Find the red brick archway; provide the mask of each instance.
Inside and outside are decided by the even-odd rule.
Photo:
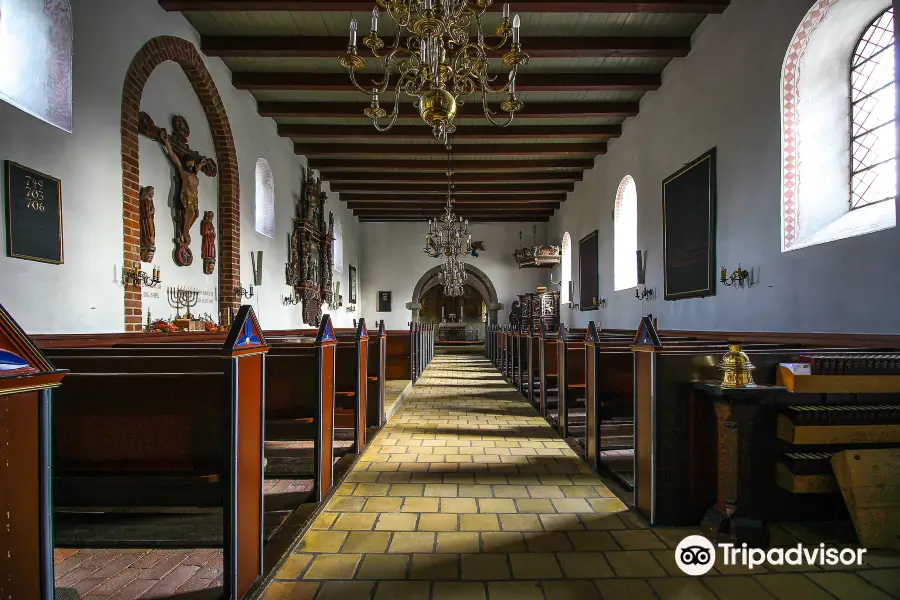
[[[123,228],[124,240],[123,257],[125,266],[140,260],[139,198],[140,182],[139,140],[138,133],[140,103],[144,87],[152,71],[165,61],[174,61],[182,67],[205,112],[215,148],[215,158],[218,165],[218,289],[220,314],[237,304],[235,289],[239,286],[240,268],[240,232],[239,177],[235,145],[225,109],[214,82],[195,46],[186,39],[170,36],[160,36],[151,39],[140,49],[132,61],[126,76],[123,89],[121,123],[123,186]],[[140,286],[125,285],[125,331],[139,331],[142,324],[142,299]]]

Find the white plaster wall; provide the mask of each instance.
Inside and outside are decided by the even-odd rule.
[[[65,265],[55,266],[0,256],[0,301],[29,333],[112,332],[124,330],[122,279],[122,205],[120,116],[123,81],[133,56],[148,39],[160,35],[176,35],[199,45],[199,36],[179,13],[165,13],[156,3],[143,0],[73,0],[75,34],[74,63],[74,132],[69,135],[0,101],[0,159],[12,160],[61,179],[64,211]],[[241,277],[246,287],[252,280],[250,251],[264,250],[263,284],[251,301],[265,328],[302,327],[300,306],[284,306],[280,299],[290,291],[284,283],[284,264],[287,259],[287,240],[305,159],[294,155],[290,141],[277,137],[274,122],[259,117],[251,94],[231,88],[231,74],[219,59],[205,59],[227,110],[237,148],[241,187]],[[195,264],[187,270],[175,266],[171,258],[171,222],[167,205],[171,179],[162,155],[152,142],[141,140],[142,185],[155,185],[157,202],[157,263],[163,270],[162,292],[169,285],[191,285],[215,291],[215,277],[201,274],[199,222],[193,228]],[[185,76],[174,63],[166,63],[150,76],[141,105],[162,126],[171,127],[172,113],[186,115],[192,128],[191,143],[208,155],[214,154],[205,118]],[[254,213],[255,164],[260,156],[269,162],[276,181],[276,239],[256,234]],[[343,225],[345,264],[358,264],[357,220],[345,211],[336,196],[328,200],[328,208],[340,216]],[[201,208],[215,210],[216,183],[201,177]],[[337,308],[332,315],[337,326],[350,325],[355,315]],[[168,315],[163,297],[150,300],[154,316]],[[346,291],[348,271],[336,277]]]
[[[405,329],[411,319],[411,312],[406,307],[420,278],[430,269],[440,264],[438,259],[431,258],[422,251],[427,224],[423,223],[362,223],[360,236],[363,280],[366,284],[360,295],[362,315],[366,317],[368,323],[383,319],[388,329]],[[518,269],[512,254],[519,245],[519,225],[515,223],[470,223],[469,228],[473,241],[483,241],[486,250],[478,252],[479,258],[469,257],[463,260],[484,272],[492,282],[504,308],[498,315],[500,324],[507,324],[510,307],[517,295],[534,291],[537,285],[549,285],[549,269]],[[378,291],[392,291],[392,311],[388,313],[376,312]],[[522,238],[526,244],[532,244],[533,236],[531,225],[525,224]],[[544,243],[546,235],[545,225],[540,225],[537,234],[537,243]]]
[[[695,33],[690,57],[674,61],[664,72],[662,89],[646,95],[638,118],[627,120],[623,135],[585,176],[549,225],[552,237],[558,241],[566,230],[576,241],[594,229],[600,229],[600,295],[610,301],[606,309],[588,312],[563,311],[563,320],[579,327],[594,319],[611,328],[635,327],[641,314],[652,313],[664,328],[723,330],[822,332],[900,332],[900,316],[895,307],[900,286],[893,275],[893,264],[900,248],[900,232],[894,229],[783,253],[780,235],[780,75],[787,47],[800,22],[812,4],[812,0],[735,0],[723,15],[709,17]],[[643,303],[635,299],[633,290],[613,292],[613,211],[616,187],[626,173],[636,178],[639,203],[638,245],[648,251],[647,284],[660,296],[663,292],[661,180],[714,146],[718,146],[718,194],[717,261],[732,271],[739,263],[755,271],[760,285],[742,291],[718,285],[717,297],[666,302],[659,298]],[[577,242],[572,269],[577,278]]]

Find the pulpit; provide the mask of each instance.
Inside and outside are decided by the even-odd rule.
[[[50,600],[54,597],[51,468],[51,393],[60,383],[65,373],[54,368],[2,306],[0,306],[0,575],[0,598],[12,600]]]

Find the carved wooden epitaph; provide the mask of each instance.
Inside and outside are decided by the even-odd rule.
[[[333,232],[334,222],[333,215],[329,213],[327,227],[325,220],[325,207],[326,195],[321,189],[321,180],[315,177],[311,170],[307,170],[290,240],[289,261],[286,265],[286,283],[294,288],[296,293],[301,299],[304,323],[318,327],[322,319],[322,308],[325,303],[331,303],[333,299],[332,281],[333,275]]]
[[[139,119],[139,133],[162,144],[164,152],[172,163],[175,170],[176,194],[177,199],[174,218],[175,222],[175,242],[174,261],[180,266],[190,266],[193,261],[193,255],[190,249],[191,237],[189,231],[199,216],[198,195],[199,179],[197,174],[201,172],[211,178],[217,176],[217,165],[212,158],[205,157],[190,148],[188,141],[190,129],[185,118],[177,115],[173,117],[173,127],[171,135],[163,128],[156,126],[153,120],[147,113],[141,112]]]

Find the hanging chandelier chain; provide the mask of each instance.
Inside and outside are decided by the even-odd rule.
[[[456,216],[453,211],[453,158],[452,145],[448,145],[448,192],[444,215],[435,219],[429,219],[429,229],[425,237],[425,244],[423,251],[432,258],[443,258],[438,280],[444,287],[444,293],[448,296],[462,296],[467,276],[464,263],[459,259],[463,256],[471,253],[471,237],[468,231],[468,221]]]

